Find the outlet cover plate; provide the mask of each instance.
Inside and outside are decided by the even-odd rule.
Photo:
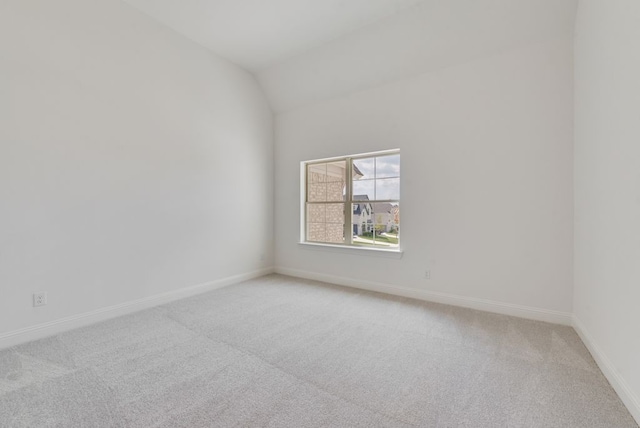
[[[36,307],[43,306],[47,304],[47,294],[48,293],[44,292],[33,293],[33,306]]]

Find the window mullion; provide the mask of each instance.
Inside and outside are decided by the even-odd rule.
[[[352,158],[346,158],[345,196],[344,211],[344,219],[345,223],[344,228],[345,244],[352,245],[353,241],[352,220],[353,211],[352,204],[352,179],[353,173]]]
[[[308,228],[308,221],[309,191],[309,166],[305,164],[304,178],[305,182],[304,191],[305,192],[304,197],[304,205],[302,214],[304,221],[303,231],[304,235],[304,241],[308,240],[309,233]]]

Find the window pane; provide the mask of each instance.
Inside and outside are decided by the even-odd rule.
[[[375,197],[375,180],[360,180],[353,182],[353,200],[373,200]]]
[[[307,206],[307,240],[314,242],[337,243],[344,243],[344,203],[334,204],[317,204],[309,203]]]
[[[323,242],[326,234],[326,223],[307,223],[307,241],[314,242]]]
[[[339,244],[344,244],[344,224],[327,224],[327,234],[325,242]]]
[[[327,168],[327,182],[339,182],[344,183],[345,176],[346,172],[346,161],[336,161],[338,162],[333,162],[326,164]]]
[[[307,221],[311,223],[325,223],[326,215],[326,204],[308,204]]]
[[[346,161],[337,161],[328,163],[308,165],[307,170],[307,177],[308,181],[307,186],[307,202],[344,201],[344,195],[346,171]]]
[[[308,179],[309,183],[317,183],[326,181],[326,164],[311,164],[313,165],[308,165],[307,169],[308,175]]]
[[[353,160],[353,170],[354,180],[359,179],[375,179],[375,158],[366,158]]]
[[[375,162],[376,164],[376,178],[395,178],[400,177],[400,155],[395,155],[381,156],[376,158]]]
[[[388,178],[386,179],[379,179],[375,181],[375,195],[377,200],[400,200],[400,178]]]
[[[372,231],[374,226],[373,219],[372,205],[367,202],[352,204],[352,208],[353,212],[352,217],[353,244],[361,246],[373,245],[373,236]]]
[[[309,183],[308,188],[308,202],[321,202],[326,201],[326,196],[327,186],[325,182],[321,183]]]
[[[373,208],[373,217],[375,226],[374,241],[375,245],[381,247],[397,248],[399,245],[399,204],[396,202],[392,203],[376,203],[372,204]]]
[[[344,204],[326,204],[326,222],[329,223],[344,225]]]
[[[366,203],[352,204],[353,212],[352,230],[353,232],[353,244],[359,246],[373,246],[383,248],[399,248],[399,203]]]

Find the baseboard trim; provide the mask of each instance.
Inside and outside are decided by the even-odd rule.
[[[637,423],[640,425],[640,401],[639,397],[635,395],[629,386],[610,360],[587,331],[583,323],[573,314],[573,327],[593,357],[600,369],[625,405]]]
[[[274,267],[268,267],[183,288],[99,309],[12,331],[0,334],[0,349],[6,348],[50,336],[98,322],[146,309],[227,286],[244,281],[266,275],[274,272]]]
[[[275,272],[284,275],[320,281],[350,287],[421,300],[468,308],[488,312],[570,326],[572,325],[572,314],[564,312],[550,310],[482,299],[455,295],[451,294],[421,290],[411,288],[337,276],[283,267],[276,267]]]

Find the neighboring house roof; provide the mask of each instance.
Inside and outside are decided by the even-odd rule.
[[[370,200],[368,195],[354,195],[353,198],[354,201],[362,201],[365,203],[353,203],[353,212],[354,216],[360,216],[364,211],[368,211],[369,215],[371,210],[375,214],[388,214],[394,217],[399,211],[399,206],[391,203],[385,202],[365,202]],[[367,210],[367,206],[369,207]]]
[[[353,210],[353,214],[358,215],[360,215],[366,204],[354,204]],[[359,201],[368,201],[369,199],[368,195],[354,195],[352,200]]]
[[[358,179],[363,177],[364,175],[357,167],[355,164],[352,164],[354,179]]]
[[[374,213],[391,213],[393,209],[394,206],[390,203],[384,202],[380,202],[382,203],[375,203],[371,204],[373,208]]]

